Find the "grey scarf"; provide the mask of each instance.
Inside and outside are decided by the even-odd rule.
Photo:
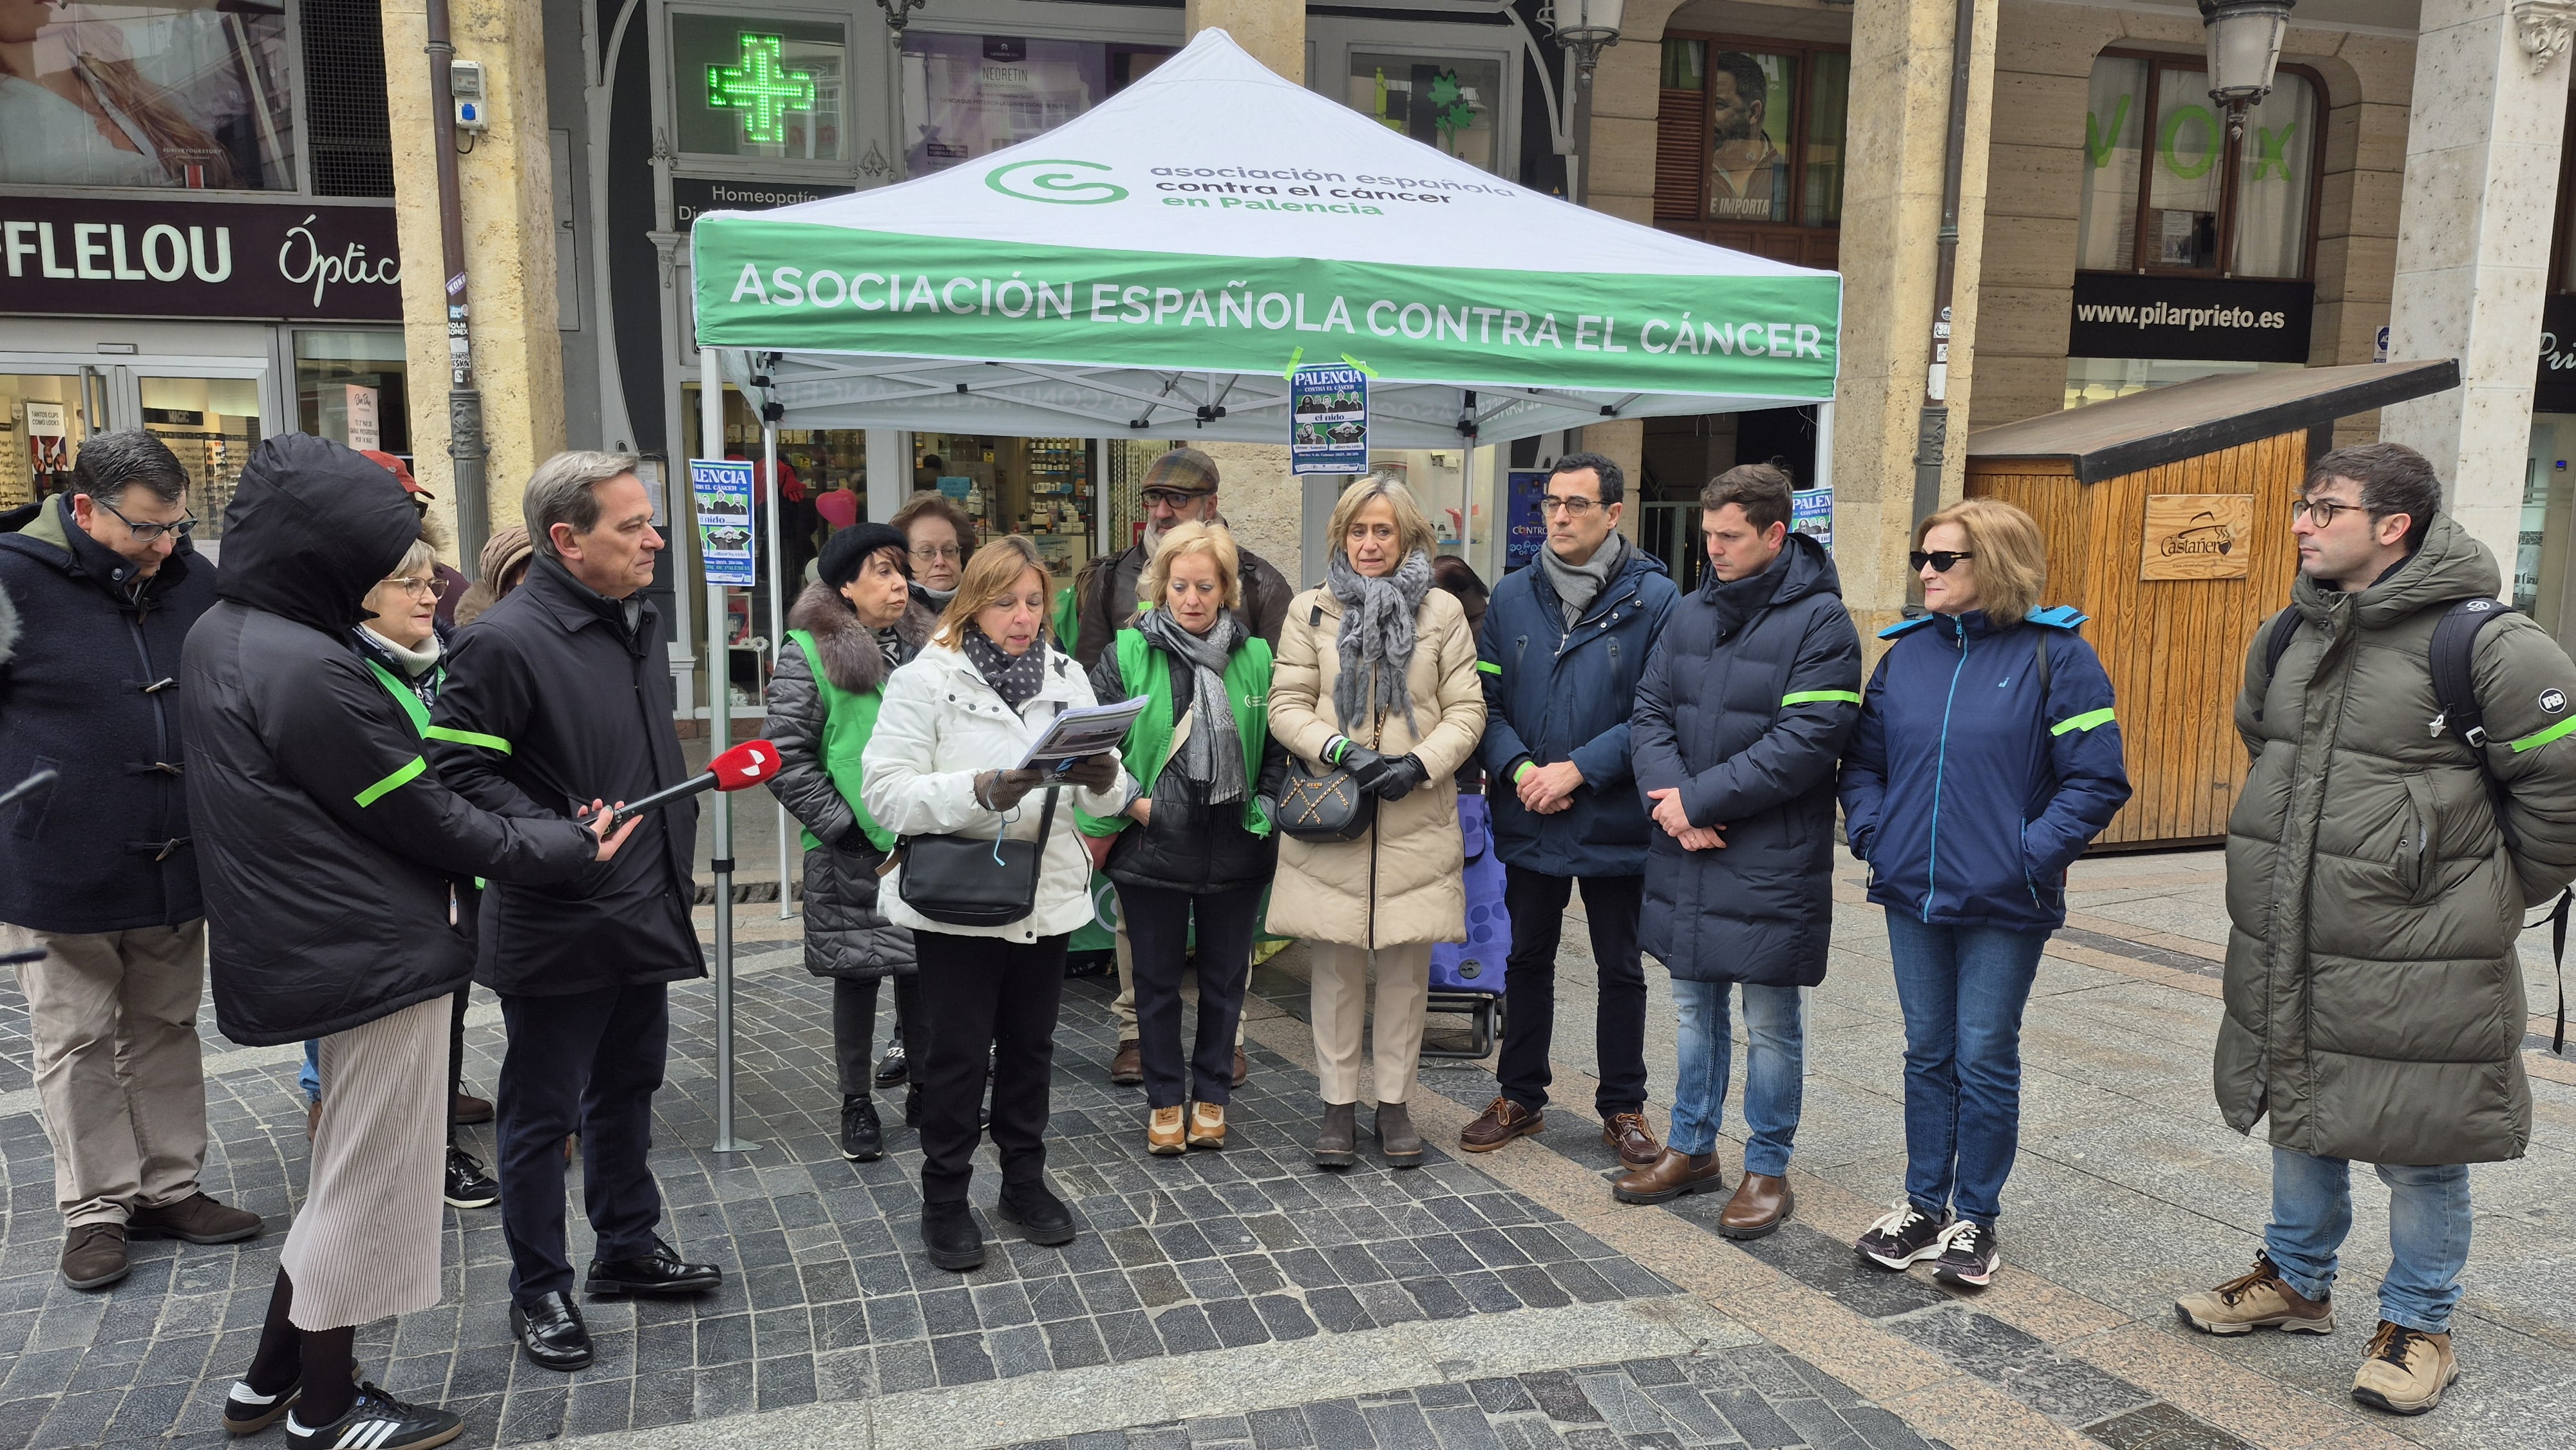
[[[1216,624],[1206,636],[1193,635],[1164,608],[1145,612],[1138,626],[1148,642],[1165,650],[1192,672],[1194,724],[1174,759],[1184,779],[1206,786],[1208,804],[1240,802],[1247,794],[1244,754],[1222,675],[1231,654],[1245,636],[1241,625],[1230,612],[1220,612]]]
[[[1537,556],[1558,599],[1565,627],[1571,630],[1616,575],[1623,564],[1628,543],[1614,530],[1582,565],[1569,564],[1543,543]]]
[[[1347,734],[1400,709],[1409,728],[1419,735],[1408,687],[1409,664],[1417,642],[1417,617],[1433,581],[1429,555],[1418,550],[1410,554],[1391,575],[1379,578],[1361,577],[1349,562],[1345,551],[1336,550],[1330,558],[1327,586],[1344,608],[1338,640],[1339,670],[1334,689],[1334,703],[1342,731]]]

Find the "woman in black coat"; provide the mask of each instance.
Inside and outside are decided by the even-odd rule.
[[[917,1062],[923,1033],[911,932],[887,921],[878,909],[878,870],[894,841],[861,806],[861,760],[886,678],[917,651],[936,621],[913,596],[905,535],[886,525],[861,524],[834,534],[820,553],[817,577],[792,607],[767,696],[766,738],[778,747],[782,765],[768,788],[805,828],[804,903],[807,970],[833,980],[835,1056],[842,1101],[841,1146],[846,1159],[874,1162],[883,1152],[881,1123],[872,1101],[869,1058],[880,979],[893,974],[906,1059]]]

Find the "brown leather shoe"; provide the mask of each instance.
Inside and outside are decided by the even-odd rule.
[[[1504,1097],[1497,1096],[1479,1117],[1462,1129],[1460,1137],[1461,1148],[1470,1152],[1488,1152],[1496,1150],[1515,1138],[1537,1134],[1544,1129],[1543,1113],[1530,1111]]]
[[[1718,1229],[1721,1236],[1735,1240],[1757,1239],[1771,1233],[1794,1213],[1794,1194],[1784,1177],[1746,1172],[1721,1214]]]
[[[1234,1088],[1240,1088],[1246,1085],[1249,1075],[1248,1057],[1242,1047],[1235,1049],[1230,1086]]]
[[[1143,1081],[1140,1040],[1130,1037],[1121,1040],[1109,1068],[1109,1080],[1114,1085],[1140,1085]]]
[[[69,1228],[59,1266],[65,1285],[76,1290],[100,1290],[126,1278],[130,1271],[125,1227],[112,1223],[88,1223]]]
[[[170,1204],[133,1210],[124,1231],[131,1239],[166,1238],[202,1245],[226,1244],[252,1238],[260,1233],[265,1225],[258,1214],[224,1205],[201,1191]]]
[[[1725,1187],[1719,1156],[1714,1152],[1704,1155],[1690,1155],[1666,1148],[1653,1165],[1626,1174],[1612,1183],[1613,1193],[1617,1201],[1634,1204],[1659,1204],[1690,1194],[1722,1191]]]
[[[1651,1167],[1662,1155],[1663,1149],[1642,1113],[1631,1112],[1604,1116],[1602,1142],[1617,1149],[1622,1166],[1633,1170]]]
[[[492,1122],[494,1116],[494,1107],[491,1101],[459,1092],[453,1095],[451,1121],[458,1125],[475,1125]]]

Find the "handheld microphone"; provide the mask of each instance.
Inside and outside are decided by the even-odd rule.
[[[738,791],[776,777],[781,761],[775,745],[758,739],[739,744],[712,758],[706,772],[616,809],[606,829],[610,833],[645,811],[711,790]]]

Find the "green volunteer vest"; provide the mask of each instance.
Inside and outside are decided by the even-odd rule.
[[[1131,691],[1145,695],[1150,702],[1130,730],[1123,747],[1124,761],[1148,796],[1171,754],[1177,725],[1169,690],[1170,656],[1150,645],[1138,629],[1119,630],[1114,642],[1122,680]],[[1245,757],[1247,795],[1243,805],[1243,826],[1255,836],[1269,835],[1273,824],[1261,811],[1250,789],[1258,784],[1267,737],[1267,693],[1272,670],[1271,648],[1258,637],[1249,637],[1229,656],[1223,678]],[[1077,810],[1078,827],[1087,835],[1111,836],[1130,822],[1127,817],[1101,818]]]
[[[877,823],[862,802],[862,754],[877,720],[883,688],[863,693],[846,692],[831,681],[820,664],[819,650],[810,631],[790,630],[787,636],[804,651],[812,681],[827,711],[822,738],[822,758],[827,772],[867,840],[880,852],[891,852],[897,837]],[[821,845],[809,830],[802,833],[805,850],[818,850]]]

